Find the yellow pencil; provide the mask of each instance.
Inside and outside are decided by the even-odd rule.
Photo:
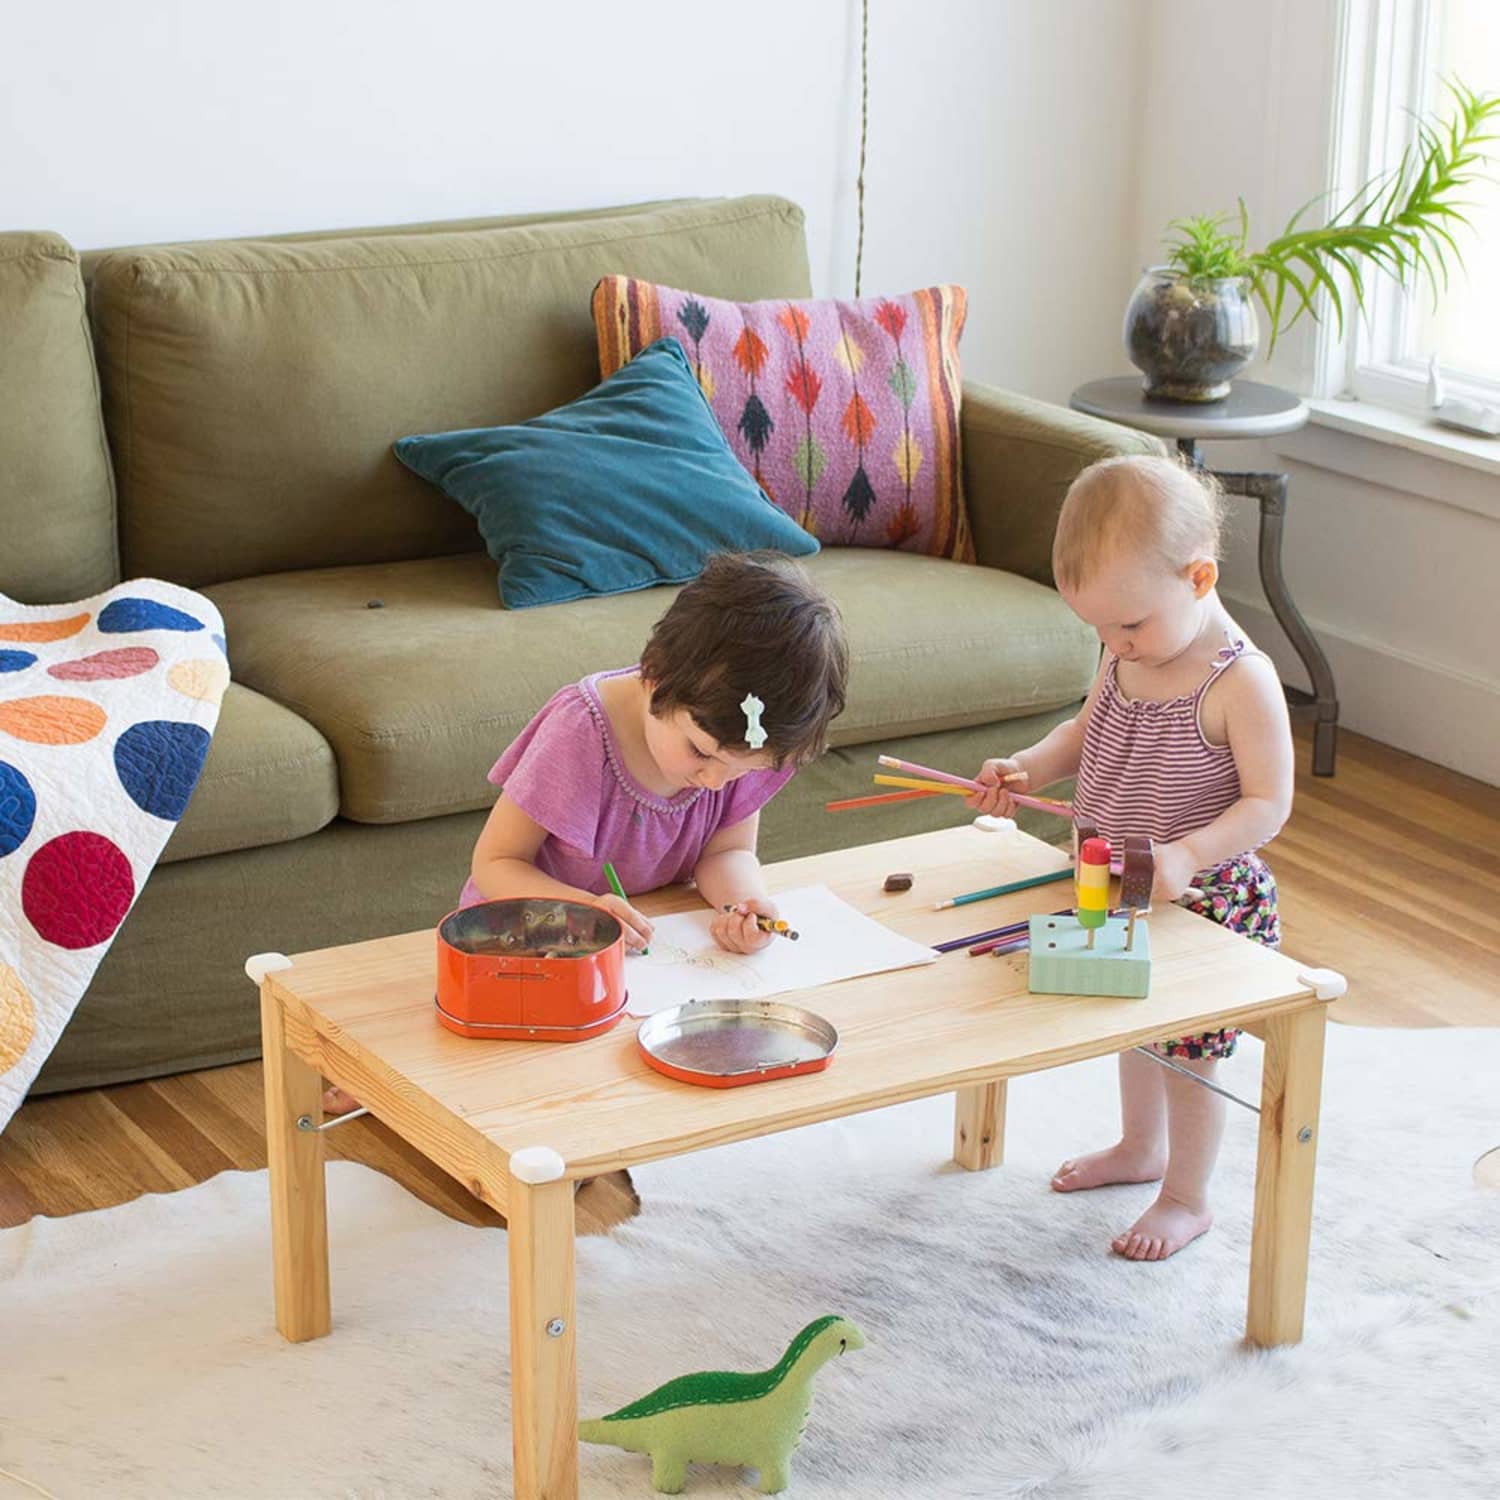
[[[974,795],[973,789],[965,787],[907,777],[876,774],[873,779],[876,784],[923,790],[928,792],[955,795],[963,797]]]

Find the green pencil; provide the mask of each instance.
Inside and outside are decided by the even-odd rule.
[[[1039,886],[1064,880],[1071,880],[1074,876],[1073,868],[1069,866],[1056,871],[1011,882],[945,899],[937,902],[935,908],[940,910],[1003,896]]]
[[[605,861],[603,865],[603,872],[612,891],[620,900],[628,902],[628,897],[611,862]],[[648,953],[650,948],[643,946],[640,950],[643,956]]]

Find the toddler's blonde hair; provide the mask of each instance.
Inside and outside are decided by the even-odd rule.
[[[1104,458],[1082,471],[1070,487],[1060,512],[1053,547],[1053,572],[1060,586],[1079,588],[1096,573],[1103,560],[1132,552],[1156,557],[1174,573],[1200,558],[1218,560],[1223,516],[1222,491],[1214,477],[1167,457],[1141,455]]]

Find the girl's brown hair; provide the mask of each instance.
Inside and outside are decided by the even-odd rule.
[[[839,610],[792,560],[776,552],[715,554],[656,623],[641,658],[642,677],[651,689],[651,710],[659,716],[681,708],[723,748],[746,754],[747,715],[740,705],[749,694],[765,704],[760,720],[768,736],[764,746],[776,766],[805,764],[826,749],[828,725],[845,707],[849,657]]]
[[[1201,558],[1219,559],[1223,506],[1221,488],[1212,476],[1167,457],[1135,455],[1102,459],[1082,471],[1069,489],[1060,512],[1053,547],[1053,573],[1059,585],[1073,589],[1087,583],[1103,560],[1128,550],[1156,555],[1173,573]]]

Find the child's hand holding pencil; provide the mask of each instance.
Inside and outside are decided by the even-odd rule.
[[[780,919],[776,906],[767,899],[750,898],[725,906],[713,915],[710,932],[717,943],[728,951],[748,954],[767,947],[778,938],[791,935],[787,924]]]
[[[997,816],[1014,816],[1017,806],[1011,792],[1025,792],[1029,782],[1029,775],[1015,759],[993,758],[984,762],[975,778],[982,788],[966,799],[966,805],[977,812]]]
[[[611,894],[597,898],[595,904],[610,913],[622,924],[627,952],[646,953],[653,928],[651,920],[631,905],[612,863],[605,861],[602,871],[611,888]]]

